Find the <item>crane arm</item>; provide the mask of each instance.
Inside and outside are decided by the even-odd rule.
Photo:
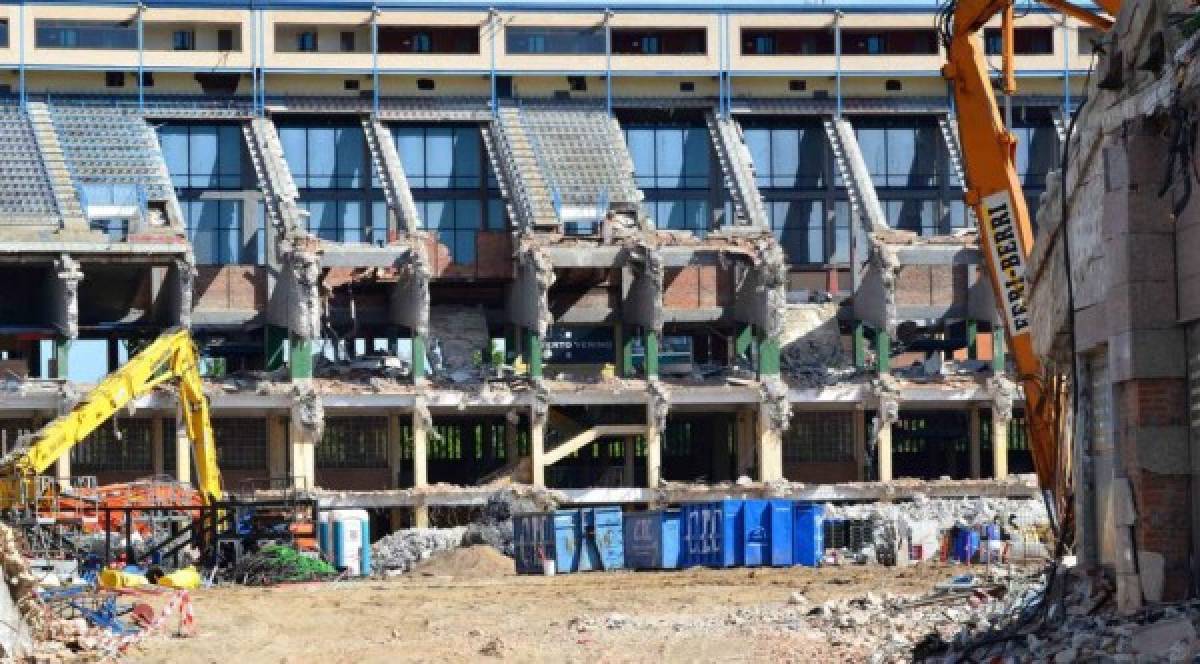
[[[220,475],[216,462],[216,449],[208,413],[208,403],[203,393],[198,366],[198,354],[187,330],[175,330],[164,334],[140,351],[123,366],[107,376],[68,413],[56,418],[37,432],[29,446],[12,451],[0,464],[0,475],[24,480],[47,470],[52,464],[132,401],[149,392],[158,385],[175,378],[180,380],[179,399],[189,437],[192,442],[200,491],[207,503],[222,498]]]
[[[1015,87],[1012,44],[1013,0],[951,0],[943,9],[941,30],[948,57],[942,73],[952,84],[967,184],[966,201],[974,210],[979,221],[981,248],[1025,394],[1027,424],[1033,459],[1040,485],[1045,489],[1055,489],[1058,481],[1058,439],[1043,390],[1041,361],[1033,350],[1025,265],[1032,250],[1033,234],[1030,215],[1015,163],[1016,140],[1006,127],[996,99],[979,31],[997,14],[1003,15],[1004,89],[1010,95]],[[1109,29],[1113,21],[1062,0],[1040,0],[1045,4],[1102,29]],[[1113,14],[1120,8],[1120,0],[1100,0],[1097,4]]]

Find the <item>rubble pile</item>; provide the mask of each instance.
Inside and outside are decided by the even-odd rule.
[[[419,563],[440,552],[457,548],[463,544],[466,527],[452,528],[418,528],[399,530],[375,542],[372,546],[372,567],[377,574],[398,573],[408,572]]]
[[[482,512],[466,529],[465,544],[487,544],[511,558],[514,554],[513,545],[513,530],[512,515],[521,513],[545,511],[546,506],[538,502],[533,495],[519,495],[513,492],[498,492],[490,496]]]
[[[66,619],[54,614],[38,597],[38,581],[18,547],[15,531],[0,524],[0,566],[2,566],[6,597],[0,599],[0,618],[4,628],[0,637],[0,658],[4,661],[99,661],[112,652],[107,630],[91,626],[83,619]]]
[[[862,504],[842,505],[826,504],[826,516],[834,518],[869,519],[909,524],[920,521],[935,521],[942,530],[957,526],[980,526],[992,522],[997,516],[1006,524],[1013,522],[1023,527],[1031,527],[1048,524],[1049,520],[1044,503],[1038,500],[1005,498],[1001,497],[978,497],[958,499],[931,499],[922,494],[915,494],[912,501],[889,503],[878,502]]]

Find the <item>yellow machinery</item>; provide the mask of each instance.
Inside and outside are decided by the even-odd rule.
[[[40,429],[28,444],[13,451],[0,462],[0,508],[12,508],[36,503],[45,497],[39,488],[53,485],[36,481],[55,461],[134,400],[161,384],[174,380],[178,383],[178,398],[189,438],[192,443],[199,492],[206,505],[223,499],[223,493],[207,399],[203,393],[196,348],[187,330],[175,329],[165,333],[132,357],[126,364],[110,374],[68,413],[57,418]]]
[[[1016,92],[1014,56],[1014,0],[952,0],[943,6],[940,27],[948,61],[942,72],[952,84],[966,176],[966,203],[973,208],[979,221],[980,243],[1025,393],[1026,415],[1033,458],[1041,487],[1056,492],[1060,508],[1069,515],[1067,462],[1060,447],[1054,415],[1057,411],[1058,396],[1043,383],[1042,366],[1032,347],[1030,312],[1027,303],[1026,263],[1032,249],[1033,237],[1030,216],[1015,165],[1016,138],[1008,131],[997,103],[979,31],[997,15],[1001,15],[1003,93],[1010,96]],[[1106,32],[1112,28],[1113,20],[1062,0],[1038,0],[1043,4]],[[1115,17],[1120,7],[1120,0],[1095,0],[1095,4]]]

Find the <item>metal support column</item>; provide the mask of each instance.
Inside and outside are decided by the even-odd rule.
[[[378,63],[378,25],[380,13],[378,6],[372,6],[371,33],[372,65],[372,112],[373,118],[377,119],[379,114],[380,100],[380,75]]]
[[[843,106],[842,87],[842,47],[841,20],[843,15],[840,10],[834,12],[834,38],[835,60],[835,81],[836,117],[840,119],[842,115]]]

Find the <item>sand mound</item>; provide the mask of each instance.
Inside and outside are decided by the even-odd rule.
[[[429,576],[447,576],[461,578],[488,578],[515,575],[515,561],[505,556],[493,547],[486,545],[475,545],[454,549],[439,553],[416,566],[413,571],[418,574]]]

